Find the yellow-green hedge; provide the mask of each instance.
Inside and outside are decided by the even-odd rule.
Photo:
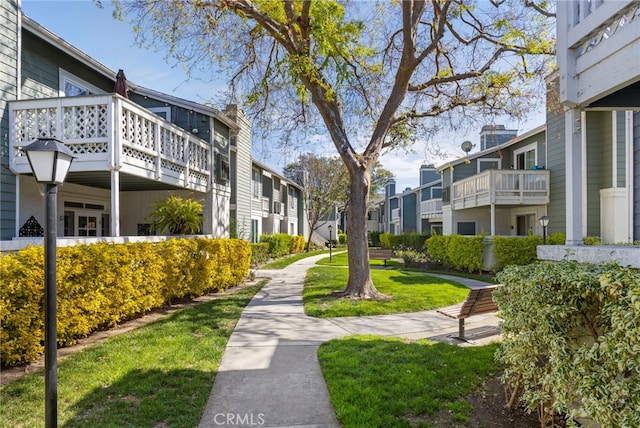
[[[293,235],[295,236],[291,236],[291,243],[290,254],[296,254],[302,252],[305,248],[305,240],[303,236],[297,235]]]
[[[158,243],[96,244],[59,248],[57,259],[57,315],[58,345],[67,346],[98,329],[109,327],[163,305],[175,298],[190,298],[214,291],[220,291],[240,283],[248,275],[251,253],[249,245],[246,241],[231,239],[174,239]],[[7,367],[29,362],[39,357],[43,351],[44,325],[43,315],[44,285],[43,247],[30,247],[19,252],[0,257],[0,274],[2,278],[0,289],[0,357],[3,366]]]

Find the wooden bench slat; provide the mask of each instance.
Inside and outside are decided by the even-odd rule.
[[[501,285],[487,286],[486,288],[470,290],[469,294],[463,303],[451,306],[446,308],[438,309],[437,312],[448,317],[459,320],[459,338],[464,340],[464,320],[471,316],[494,312],[499,309],[492,298],[492,292]]]

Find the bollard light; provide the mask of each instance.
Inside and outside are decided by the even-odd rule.
[[[548,226],[550,220],[548,216],[544,215],[539,218],[539,222],[543,229],[543,245],[546,245],[547,226]]]
[[[330,254],[329,252],[330,258],[330,265],[332,262],[332,248],[333,244],[332,239],[332,232],[333,228],[330,224],[328,227],[329,233],[329,246]]]

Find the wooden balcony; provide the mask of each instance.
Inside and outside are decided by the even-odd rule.
[[[626,87],[638,80],[638,69],[631,64],[637,64],[637,56],[640,49],[640,4],[635,0],[597,1],[583,0],[557,1],[557,47],[561,89],[560,94],[560,101],[571,106],[585,106],[603,96]]]
[[[119,171],[128,175],[133,179],[147,180],[146,188],[151,188],[149,180],[162,185],[176,186],[206,193],[210,187],[212,174],[212,151],[209,143],[178,127],[119,95],[109,94],[87,96],[15,101],[9,103],[10,134],[9,139],[9,149],[10,169],[17,174],[26,174],[31,172],[26,156],[19,148],[41,137],[54,137],[64,142],[76,157],[71,166],[69,181],[73,182],[74,175],[85,185],[100,185],[97,171]]]
[[[400,208],[396,208],[391,210],[391,222],[395,222],[400,221],[401,211],[401,209]]]
[[[428,200],[421,201],[420,206],[420,217],[423,219],[427,219],[442,218],[443,214],[442,202],[442,198],[437,198]]]
[[[451,206],[453,210],[493,205],[543,205],[549,203],[549,170],[488,170],[481,173],[453,183],[452,187]]]

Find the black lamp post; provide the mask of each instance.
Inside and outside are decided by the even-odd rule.
[[[550,220],[548,216],[544,215],[539,218],[539,222],[543,229],[543,245],[546,245],[547,226],[548,226]]]
[[[332,239],[332,232],[333,228],[330,224],[328,227],[329,233],[329,247],[330,263],[332,263],[332,248],[333,244]]]
[[[45,326],[45,423],[46,428],[57,427],[57,339],[56,316],[56,260],[57,214],[57,185],[64,182],[74,156],[68,148],[60,141],[54,138],[40,138],[22,149],[27,155],[31,169],[37,182],[45,185],[45,200],[46,222],[44,242],[45,276],[44,292],[45,300],[44,308]]]

